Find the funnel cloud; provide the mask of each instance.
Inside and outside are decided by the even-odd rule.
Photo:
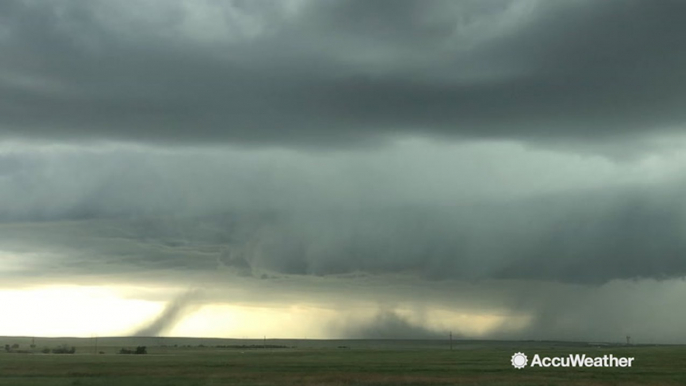
[[[175,298],[164,306],[165,307],[159,315],[149,323],[135,332],[134,336],[151,337],[158,336],[174,328],[177,323],[184,317],[193,311],[197,306],[199,295],[199,291],[189,291]]]

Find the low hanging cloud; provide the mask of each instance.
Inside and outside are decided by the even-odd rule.
[[[76,151],[7,155],[5,179],[0,181],[0,196],[8,205],[0,209],[3,249],[63,256],[60,260],[44,257],[52,272],[102,273],[159,270],[205,272],[223,268],[242,276],[266,277],[285,275],[410,274],[422,280],[479,280],[494,279],[539,280],[601,284],[615,279],[676,278],[686,274],[684,259],[686,245],[680,231],[685,225],[686,209],[681,199],[686,187],[677,166],[682,158],[668,157],[645,165],[618,165],[602,159],[585,160],[544,152],[527,152],[513,145],[494,148],[508,161],[494,164],[490,147],[412,145],[371,155],[343,153],[331,158],[285,153],[224,152],[219,154],[127,152],[95,153]],[[501,179],[485,180],[480,177],[487,170]],[[564,178],[555,177],[561,167],[568,171]],[[463,164],[466,159],[487,163]]]
[[[151,217],[136,219],[87,220],[2,226],[5,248],[48,252],[67,256],[59,267],[82,273],[126,272],[134,269],[208,272],[218,268],[229,268],[239,274],[260,277],[264,275],[305,275],[326,276],[362,273],[377,275],[407,273],[424,280],[474,280],[497,279],[537,280],[600,284],[616,279],[664,279],[681,277],[686,274],[686,263],[681,257],[686,249],[680,230],[686,223],[683,206],[678,199],[683,196],[683,185],[677,185],[663,192],[620,190],[571,196],[560,195],[536,200],[463,206],[450,209],[414,206],[377,208],[354,211],[319,208],[311,213],[281,211],[259,212],[227,212],[220,215],[196,217]]]

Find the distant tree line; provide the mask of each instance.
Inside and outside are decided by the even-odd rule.
[[[136,355],[147,354],[147,347],[145,346],[137,346],[135,350],[123,348],[120,349],[119,354],[132,354]]]
[[[218,345],[214,347],[219,348],[242,349],[262,349],[266,348],[273,349],[280,349],[291,348],[291,347],[283,345],[276,345],[268,344],[266,345]],[[201,345],[197,347],[205,347]]]
[[[73,354],[76,352],[76,348],[73,346],[68,346],[64,344],[57,347],[51,349],[51,348],[46,347],[41,350],[42,353],[47,354]],[[11,345],[7,344],[5,346],[5,351],[12,353],[31,353],[36,346],[32,343],[30,346],[32,350],[19,350],[20,347],[19,344],[15,344]]]

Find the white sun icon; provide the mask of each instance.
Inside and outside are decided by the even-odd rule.
[[[514,354],[513,354],[511,359],[511,363],[513,367],[517,369],[521,369],[525,367],[526,366],[528,362],[528,358],[527,357],[524,353],[518,352]]]

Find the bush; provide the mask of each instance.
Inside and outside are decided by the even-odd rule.
[[[70,349],[66,344],[61,346],[60,346],[51,350],[53,354],[74,354],[76,350],[73,346]]]
[[[146,346],[139,346],[134,350],[124,348],[120,349],[119,354],[135,354],[139,355],[143,354],[147,354],[147,350]]]

